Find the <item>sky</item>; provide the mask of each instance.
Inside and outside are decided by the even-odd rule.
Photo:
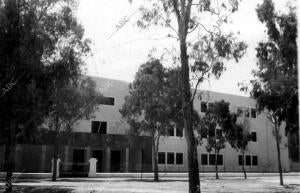
[[[134,1],[131,5],[128,0],[80,0],[78,9],[76,13],[79,21],[83,26],[85,30],[85,37],[92,40],[91,52],[92,54],[86,61],[86,69],[87,75],[102,77],[132,82],[139,66],[147,61],[149,52],[154,47],[158,49],[157,54],[165,48],[178,45],[175,39],[165,37],[169,33],[167,30],[156,27],[151,28],[147,30],[141,30],[136,25],[140,13],[136,10],[141,6],[143,1]],[[252,78],[251,71],[256,68],[256,57],[255,48],[259,41],[266,40],[265,26],[258,21],[255,9],[264,0],[242,0],[239,6],[239,10],[231,17],[232,23],[227,28],[236,33],[239,31],[238,40],[243,41],[248,45],[247,51],[243,58],[237,63],[233,61],[226,63],[226,70],[219,80],[212,78],[200,85],[200,89],[245,96],[249,94],[239,91],[238,82],[248,82]],[[287,0],[273,0],[276,10],[285,12]],[[116,27],[125,17],[129,18],[122,27]]]

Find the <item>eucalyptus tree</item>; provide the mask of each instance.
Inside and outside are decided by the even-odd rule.
[[[181,100],[178,96],[180,85],[180,83],[176,75],[178,74],[178,69],[165,69],[162,65],[159,60],[151,59],[151,60],[141,65],[137,73],[133,82],[129,86],[129,95],[125,97],[125,102],[120,111],[122,117],[126,119],[130,126],[129,134],[136,135],[143,133],[150,134],[152,140],[154,164],[154,181],[159,181],[158,170],[158,152],[160,137],[167,134],[167,129],[173,129],[181,126],[178,123],[178,116],[174,115],[181,110]]]
[[[56,88],[54,90],[50,95],[51,105],[49,108],[49,112],[47,120],[49,128],[55,132],[54,139],[53,137],[54,146],[53,159],[54,167],[52,176],[52,180],[55,181],[56,179],[56,174],[57,162],[60,144],[60,140],[64,140],[69,135],[77,121],[85,119],[89,119],[93,117],[93,113],[99,109],[99,106],[103,98],[101,94],[96,89],[96,83],[92,79],[88,77],[86,78],[82,77],[76,85],[71,83],[67,84],[62,87]]]
[[[258,69],[253,71],[254,79],[250,81],[251,85],[250,95],[257,101],[258,111],[266,113],[269,120],[273,123],[276,142],[278,165],[278,169],[280,176],[280,185],[283,185],[282,170],[280,156],[280,138],[281,140],[280,129],[284,121],[286,124],[286,132],[298,135],[299,130],[298,87],[297,48],[297,44],[296,40],[297,36],[297,26],[296,11],[295,7],[291,4],[288,6],[289,10],[286,14],[276,12],[272,0],[265,0],[262,4],[258,6],[256,10],[259,21],[266,26],[268,39],[259,43],[256,49],[258,62],[257,63]],[[246,90],[249,88],[245,85],[241,90]],[[299,143],[296,151],[299,156]]]
[[[214,151],[215,156],[214,160],[216,175],[216,179],[219,179],[218,170],[218,155],[221,149],[225,148],[225,144],[226,140],[224,134],[229,130],[231,130],[232,124],[228,124],[228,123],[231,119],[231,115],[229,109],[229,103],[226,102],[222,100],[212,103],[203,117],[200,118],[200,124],[198,128],[198,131],[201,136],[208,134],[207,137],[206,148],[208,152],[210,152]]]
[[[14,170],[14,163],[16,140],[16,136],[23,130],[30,128],[35,128],[42,123],[49,114],[49,110],[52,102],[49,97],[55,87],[53,82],[68,82],[63,80],[73,79],[74,81],[81,73],[80,66],[84,63],[82,59],[89,51],[89,41],[83,38],[84,30],[73,15],[72,8],[77,4],[73,1],[55,0],[46,0],[40,1],[30,0],[26,1],[16,0],[5,0],[0,2],[0,66],[1,64],[0,79],[1,96],[0,105],[0,119],[1,133],[5,140],[6,146],[5,156],[6,186],[6,192],[12,192],[12,182],[11,178]],[[56,78],[61,76],[63,79]]]
[[[237,120],[237,118],[236,114],[232,114],[231,117],[231,121],[226,124],[231,125],[231,127],[225,127],[227,128],[225,134],[226,141],[230,144],[232,148],[237,149],[235,150],[240,151],[242,158],[241,163],[242,161],[242,170],[244,174],[244,178],[247,179],[247,175],[244,165],[245,167],[245,154],[248,148],[249,141],[251,140],[250,130],[249,125],[249,123],[247,119],[241,120]]]
[[[246,47],[244,43],[237,41],[235,35],[231,32],[226,31],[224,27],[229,21],[231,13],[237,12],[239,0],[225,0],[221,1],[199,0],[145,0],[146,5],[140,8],[141,17],[137,23],[140,28],[147,29],[154,24],[170,30],[166,37],[175,38],[179,46],[179,50],[180,56],[177,57],[181,67],[181,94],[183,106],[182,113],[183,111],[184,128],[186,135],[188,160],[189,182],[189,193],[200,192],[199,170],[198,165],[196,143],[192,121],[193,107],[193,100],[196,94],[197,86],[212,74],[219,78],[225,68],[224,62],[234,58],[236,61],[241,58],[244,53]],[[190,75],[190,69],[194,73],[195,91],[191,94]]]

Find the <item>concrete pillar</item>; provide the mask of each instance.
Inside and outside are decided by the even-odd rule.
[[[127,146],[125,153],[125,172],[129,172],[129,149]]]
[[[89,161],[89,170],[88,177],[96,177],[96,169],[97,159],[95,158],[90,158]]]
[[[89,147],[86,147],[86,153],[85,158],[86,156],[85,162],[88,162],[91,156],[91,147],[87,146]]]
[[[59,177],[60,167],[60,163],[61,161],[59,157],[57,160],[57,166],[56,177],[58,178]],[[52,173],[53,175],[54,167],[54,159],[51,160],[52,166],[51,174]]]
[[[23,165],[22,158],[23,149],[23,145],[16,145],[15,149],[15,153],[14,157],[15,155],[14,164],[15,164],[14,167],[15,170],[20,172],[25,168],[20,167]]]
[[[111,151],[109,147],[106,148],[105,159],[105,164],[106,168],[105,166],[105,172],[110,172],[111,168]]]
[[[69,159],[69,146],[65,146],[64,149],[64,162],[67,163]]]
[[[41,158],[41,163],[40,170],[43,172],[45,172],[45,168],[46,156],[46,150],[47,146],[46,145],[42,145]]]

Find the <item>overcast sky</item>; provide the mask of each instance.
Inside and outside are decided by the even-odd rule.
[[[147,61],[149,51],[154,47],[162,49],[177,43],[174,39],[165,37],[167,33],[157,28],[148,30],[140,30],[135,24],[139,16],[137,9],[141,4],[142,1],[138,0],[135,4],[131,4],[126,0],[80,0],[77,12],[78,19],[83,25],[85,29],[85,36],[93,41],[92,50],[93,55],[87,61],[87,74],[93,76],[104,77],[132,82],[139,66]],[[244,41],[248,46],[246,55],[238,63],[230,62],[227,65],[227,71],[223,74],[219,80],[211,79],[210,83],[206,82],[200,86],[200,89],[239,95],[246,95],[238,89],[237,82],[247,81],[251,79],[251,71],[256,68],[255,48],[258,42],[266,38],[265,27],[258,21],[255,9],[264,0],[243,0],[240,4],[239,11],[233,15],[230,29],[235,32],[240,31],[239,40]],[[285,10],[286,0],[274,0],[276,10]],[[116,26],[125,16],[130,17],[128,16],[133,15],[125,25],[120,30],[116,31]]]

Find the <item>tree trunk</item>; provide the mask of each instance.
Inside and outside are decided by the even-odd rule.
[[[52,181],[56,181],[57,169],[58,165],[57,167],[58,153],[59,148],[58,141],[58,132],[59,134],[58,118],[56,114],[55,116],[55,121],[54,119],[55,123],[55,129],[54,144],[53,161],[53,166]]]
[[[13,178],[12,180],[14,168],[15,165],[14,162],[16,142],[16,123],[13,119],[10,124],[10,129],[8,139],[8,143],[6,144],[5,155],[5,166],[6,176],[5,193],[7,193],[12,192],[13,182]]]
[[[275,122],[275,130],[277,150],[277,151],[278,167],[280,179],[280,185],[284,186],[283,185],[283,178],[282,171],[281,160],[280,151],[279,136],[279,128],[277,120]]]
[[[217,161],[217,157],[218,153],[216,149],[216,146],[215,148],[215,167],[216,175],[216,179],[219,179],[218,170],[218,166],[217,163],[218,165]]]
[[[214,129],[215,135],[215,145],[214,143],[215,148],[214,146],[215,152],[215,165],[216,179],[219,179],[218,171],[217,160],[217,152],[218,154],[217,149],[217,135],[216,128]]]
[[[192,118],[193,104],[191,101],[191,93],[189,79],[189,68],[187,50],[184,34],[180,38],[180,50],[182,77],[181,81],[182,83],[182,93],[183,111],[184,127],[186,135],[187,147],[188,160],[189,180],[189,193],[193,193],[200,192],[200,186],[199,173],[197,155],[196,141],[195,140],[193,128],[192,123]]]
[[[247,176],[244,165],[245,165],[245,164],[244,160],[245,162],[244,158],[244,154],[246,153],[242,153],[242,170],[244,174],[244,179],[247,179]]]
[[[154,181],[157,182],[159,181],[158,168],[158,153],[157,151],[158,149],[154,143],[153,146],[153,150],[154,166]],[[154,142],[155,144],[155,141]]]

